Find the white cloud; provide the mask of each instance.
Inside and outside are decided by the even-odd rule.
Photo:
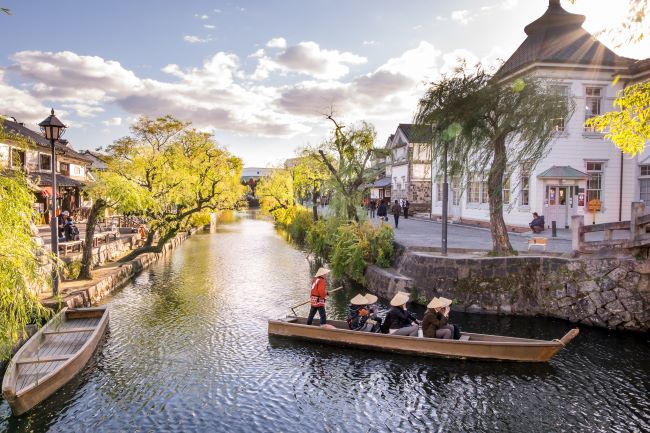
[[[372,46],[377,44],[378,43],[374,40],[364,40],[362,43],[362,45],[367,46]]]
[[[193,44],[202,43],[206,43],[210,41],[212,39],[208,38],[202,38],[198,36],[192,35],[187,35],[183,37],[183,41]]]
[[[202,20],[206,20],[209,19],[209,16],[204,14],[200,16],[201,21]]]
[[[107,120],[101,122],[107,126],[120,126],[122,123],[122,118],[120,117],[113,117]]]
[[[207,29],[214,29],[217,27],[214,25],[208,24],[204,24],[203,27]]]
[[[473,18],[470,14],[470,10],[454,10],[456,11],[452,11],[451,16],[450,16],[452,20],[456,21],[464,25],[467,25]]]
[[[214,9],[213,12],[217,13],[221,13],[223,11],[220,9]]]
[[[287,47],[287,43],[285,39],[281,37],[277,37],[272,39],[267,42],[266,46],[270,48],[279,48],[283,49]]]
[[[308,75],[323,80],[337,79],[347,75],[350,71],[349,65],[359,65],[367,62],[367,58],[348,52],[341,52],[337,50],[322,49],[316,42],[308,41],[288,47],[274,57],[265,56],[259,57],[257,69],[252,76],[253,79],[263,79],[268,77],[270,72],[277,71],[284,73],[290,72]]]
[[[33,96],[26,91],[14,88],[9,84],[5,82],[4,71],[0,70],[0,115],[11,117],[15,117],[19,122],[23,122],[27,124],[35,124],[46,118],[49,113],[49,108],[42,104],[41,100]]]
[[[518,5],[518,0],[504,0],[500,3],[500,7],[503,9],[511,9]]]

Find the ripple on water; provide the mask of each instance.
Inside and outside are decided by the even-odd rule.
[[[304,254],[287,245],[274,232],[270,222],[248,219],[221,228],[216,234],[195,236],[162,262],[156,264],[111,298],[111,323],[103,345],[89,367],[34,413],[20,418],[11,417],[6,402],[0,403],[0,432],[199,431],[258,432],[352,431],[367,432],[451,431],[602,432],[650,431],[648,337],[626,336],[594,329],[582,329],[579,337],[548,364],[537,365],[417,358],[337,348],[267,337],[267,318],[286,315],[287,307],[305,300],[309,284],[309,268]],[[561,321],[453,314],[465,330],[552,339],[562,335],[571,325]],[[329,308],[331,316],[344,316],[346,293],[338,292]]]

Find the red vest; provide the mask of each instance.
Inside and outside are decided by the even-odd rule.
[[[310,296],[311,294],[310,300],[311,306],[317,308],[325,306],[326,298],[327,295],[325,279],[320,277],[318,277],[313,280]]]

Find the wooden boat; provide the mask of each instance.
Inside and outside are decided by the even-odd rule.
[[[306,325],[306,318],[293,316],[287,318],[268,321],[268,335],[302,339],[331,344],[389,352],[403,353],[412,355],[468,359],[534,362],[547,362],[560,350],[568,344],[579,332],[577,328],[570,330],[562,338],[549,341],[462,332],[461,340],[449,340],[402,336],[354,331],[348,329],[347,322],[328,320],[328,325],[333,325],[335,329]],[[320,323],[315,319],[314,324]]]
[[[106,307],[77,309],[68,309],[66,306],[21,347],[11,360],[5,373],[2,385],[2,394],[9,404],[15,416],[26,412],[47,398],[64,385],[83,369],[93,354],[105,331],[109,320],[109,314]]]

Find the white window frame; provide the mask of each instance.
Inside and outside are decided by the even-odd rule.
[[[531,164],[527,163],[522,163],[519,168],[519,180],[520,184],[519,186],[518,201],[519,205],[518,206],[519,210],[527,212],[530,210],[530,198],[532,170]],[[526,196],[524,201],[524,195]]]
[[[599,191],[598,198],[601,202],[601,207],[599,212],[604,212],[605,208],[604,188],[605,172],[607,160],[585,160],[585,171],[589,176],[586,183],[585,188],[585,195],[586,205],[588,206],[589,201],[595,197],[590,197],[589,191]],[[591,180],[592,173],[600,175],[599,189],[593,188],[589,188]],[[600,170],[594,169],[589,169],[589,164],[600,164]]]
[[[585,105],[584,122],[584,132],[594,134],[599,134],[593,127],[586,127],[586,121],[590,118],[597,116],[603,113],[603,109],[604,91],[605,87],[601,85],[588,85],[584,87],[584,94],[585,96],[584,101]],[[597,113],[592,111],[593,104],[589,104],[592,102],[597,102]],[[598,94],[597,96],[593,94],[597,90]]]
[[[44,153],[39,153],[38,156],[38,167],[40,171],[51,171],[52,165],[52,159],[50,154]],[[43,168],[42,160],[43,156],[49,159],[49,168]]]
[[[646,193],[648,196],[648,200],[644,200],[642,196],[643,192],[641,187],[642,181],[646,181],[650,184],[650,164],[640,164],[639,169],[639,200],[643,201],[647,204],[650,204],[650,185]]]
[[[561,135],[566,134],[566,127],[568,120],[567,118],[555,118],[551,120],[554,125],[555,133]],[[559,84],[551,86],[559,90],[568,101],[569,97],[569,88],[570,88],[568,84]]]

